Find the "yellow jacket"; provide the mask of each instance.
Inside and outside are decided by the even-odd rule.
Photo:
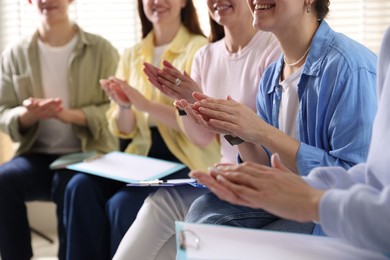
[[[143,62],[147,62],[151,63],[154,49],[153,38],[153,32],[151,32],[138,44],[126,50],[122,56],[119,63],[116,75],[117,77],[127,81],[129,85],[139,90],[145,97],[172,106],[173,100],[163,94],[150,84],[146,76],[143,71]],[[206,170],[208,166],[212,165],[220,160],[220,146],[217,139],[204,148],[199,147],[193,144],[182,132],[178,132],[158,121],[156,125],[165,143],[172,154],[191,169]],[[190,73],[194,55],[198,49],[208,42],[204,37],[192,34],[182,25],[177,34],[162,56],[162,60],[167,60],[180,70],[184,70]],[[137,125],[131,134],[125,135],[118,131],[113,113],[118,109],[117,103],[113,102],[107,114],[110,131],[115,135],[122,138],[132,139],[130,145],[126,148],[126,152],[142,155],[147,155],[151,147],[151,134],[148,122],[149,114],[132,108],[135,114]],[[177,119],[179,123],[178,114]]]

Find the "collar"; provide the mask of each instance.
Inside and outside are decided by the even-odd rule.
[[[322,64],[327,54],[333,40],[335,36],[335,32],[333,31],[325,20],[322,20],[312,40],[310,47],[302,73],[302,75],[314,76],[318,76],[320,72]],[[275,72],[272,79],[273,84],[268,87],[267,93],[269,94],[275,91],[275,89],[279,84],[279,80],[283,66],[283,54],[277,61],[275,65]]]
[[[82,48],[86,45],[90,45],[91,43],[87,36],[87,33],[83,30],[76,24],[75,24],[78,36],[78,41],[75,48],[76,49],[78,50]],[[27,43],[30,48],[36,48],[39,35],[39,34],[38,30],[37,30],[27,39]]]
[[[166,51],[170,51],[169,52],[178,54],[186,51],[187,44],[186,44],[189,40],[191,35],[184,25],[180,25],[179,29],[177,33],[174,38],[168,46]],[[154,38],[153,29],[142,41],[140,52],[142,54],[146,56],[148,56],[147,54],[151,52],[154,48]]]

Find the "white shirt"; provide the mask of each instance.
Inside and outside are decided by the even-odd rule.
[[[44,98],[54,98],[58,97],[62,99],[64,108],[69,108],[68,70],[70,57],[73,50],[77,42],[78,37],[74,36],[65,46],[55,47],[49,46],[38,39],[39,54],[41,73],[42,85],[44,94]],[[57,153],[59,154],[79,151],[81,146],[79,140],[74,134],[71,124],[66,124],[56,119],[48,119],[39,121],[39,136],[32,150],[35,152],[50,153]]]
[[[256,111],[256,95],[260,78],[268,65],[277,59],[280,55],[280,50],[279,45],[275,38],[271,33],[258,31],[248,44],[237,53],[230,53],[226,47],[224,39],[201,48],[195,56],[192,68],[191,77],[201,86],[203,93],[214,98],[226,99],[229,94],[235,100],[247,106]],[[232,163],[237,163],[238,150],[237,146],[231,146],[221,135],[220,139],[221,143],[221,162]]]
[[[299,69],[279,83],[282,87],[282,96],[280,105],[279,110],[279,129],[288,135],[294,138],[294,139],[298,139],[297,132],[296,122],[299,105],[298,94],[298,83],[304,66],[301,66]]]

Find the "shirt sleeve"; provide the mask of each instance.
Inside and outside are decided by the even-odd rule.
[[[382,190],[378,190],[368,185],[361,184],[357,184],[346,190],[333,189],[326,192],[320,203],[320,225],[327,235],[342,238],[352,243],[357,246],[386,253],[390,253],[390,238],[389,240],[390,228],[389,222],[390,216],[390,186],[386,186]]]

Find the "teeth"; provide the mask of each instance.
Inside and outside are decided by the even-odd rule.
[[[255,10],[266,10],[271,9],[273,5],[269,4],[258,4],[256,5],[255,6]]]
[[[223,6],[215,5],[214,8],[214,10],[218,11],[222,11],[227,9],[231,7],[232,6],[225,6],[227,5]]]

